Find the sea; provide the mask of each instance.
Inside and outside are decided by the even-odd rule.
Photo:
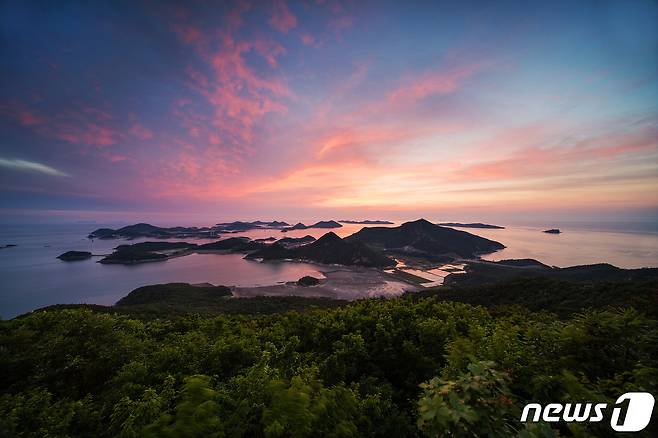
[[[92,230],[103,227],[117,228],[128,224],[72,223],[73,224],[0,225],[0,247],[9,244],[18,246],[0,249],[0,318],[7,319],[52,304],[84,303],[110,305],[136,288],[144,285],[173,282],[200,283],[245,287],[270,285],[296,280],[305,275],[321,276],[320,267],[314,264],[293,262],[261,262],[244,259],[242,254],[193,254],[164,261],[131,265],[109,265],[96,263],[104,255],[109,254],[116,245],[144,241],[149,239],[117,240],[91,240],[86,237]],[[597,224],[572,222],[559,224],[562,234],[546,234],[542,230],[555,227],[529,224],[507,225],[505,229],[460,229],[503,243],[507,248],[482,257],[487,260],[498,260],[515,258],[533,258],[549,265],[562,267],[598,263],[608,263],[625,268],[658,267],[658,226],[645,223],[609,223]],[[325,229],[296,230],[284,233],[274,229],[263,229],[230,235],[254,238],[320,236],[329,231]],[[55,257],[69,250],[91,251],[96,257],[84,261],[64,262]],[[346,224],[341,228],[331,230],[340,236],[345,237],[361,229],[364,225]],[[205,243],[209,240],[186,239],[195,243]]]

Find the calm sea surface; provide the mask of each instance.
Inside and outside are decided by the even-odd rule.
[[[102,265],[98,263],[99,257],[77,262],[62,262],[55,257],[68,250],[85,250],[97,254],[109,254],[122,240],[90,240],[85,237],[92,230],[105,226],[117,227],[111,224],[72,224],[68,225],[0,225],[0,246],[17,243],[17,247],[0,249],[0,316],[6,319],[42,306],[59,303],[83,303],[112,304],[132,290],[142,285],[171,282],[207,283],[242,286],[269,285],[279,282],[296,280],[305,275],[319,275],[315,265],[303,263],[260,263],[243,259],[241,254],[194,254],[161,262],[132,265]],[[473,229],[463,230],[504,243],[508,248],[483,258],[491,260],[514,258],[534,258],[550,265],[566,266],[604,262],[627,268],[658,267],[658,232],[620,227],[623,231],[595,230],[576,224],[571,227],[561,226],[563,233],[557,236],[541,233],[542,227],[523,226],[509,227],[502,230]],[[318,238],[328,230],[299,230],[283,234],[276,230],[259,230],[240,234],[255,238],[313,235]],[[362,229],[362,225],[347,225],[334,231],[342,237]],[[128,243],[135,243],[144,240],[133,240]],[[204,241],[190,240],[199,243]]]

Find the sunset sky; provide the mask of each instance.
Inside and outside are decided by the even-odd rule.
[[[658,9],[656,1],[478,2],[295,1],[213,2],[33,2],[21,0],[0,2],[0,214],[6,220],[179,220],[312,218],[343,219],[397,219],[423,216],[455,220],[499,220],[537,217],[582,218],[658,218]]]

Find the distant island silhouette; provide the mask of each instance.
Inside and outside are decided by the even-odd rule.
[[[394,222],[383,220],[362,220],[358,221],[356,220],[340,220],[337,222],[348,224],[353,224],[374,225],[381,225],[394,224]]]
[[[280,221],[256,221],[250,222],[236,221],[227,223],[219,223],[211,227],[185,227],[181,226],[171,227],[161,227],[145,223],[140,223],[123,227],[118,229],[102,228],[93,231],[87,236],[91,239],[97,238],[102,239],[129,238],[149,237],[156,238],[209,238],[216,237],[225,233],[233,233],[258,229],[278,229],[289,226],[288,223]]]
[[[126,244],[117,246],[114,252],[98,261],[103,264],[130,264],[163,261],[173,257],[185,256],[194,252],[206,252],[215,251],[248,253],[247,258],[269,260],[295,259],[334,264],[369,266],[388,266],[396,264],[387,254],[394,254],[419,257],[431,260],[453,260],[457,258],[471,258],[505,248],[503,244],[462,231],[440,226],[423,219],[419,219],[396,227],[367,227],[343,239],[331,232],[317,240],[312,236],[278,239],[272,238],[252,240],[244,236],[227,238],[210,243],[200,244],[185,242],[142,242],[130,245]],[[89,235],[104,238],[113,238],[119,236],[131,238],[140,237],[175,238],[179,236],[197,237],[200,229],[206,238],[206,228],[194,228],[182,227],[162,228],[142,223],[115,230],[103,229],[94,231]],[[273,223],[233,222],[228,224],[220,224],[224,230],[233,231],[250,227],[271,228]],[[314,228],[337,228],[343,226],[334,221],[321,221],[309,226],[299,223],[291,227],[280,229],[284,231]],[[73,251],[60,255],[62,260],[87,256]],[[275,223],[277,227],[282,223]]]
[[[463,223],[449,222],[444,223],[440,223],[437,225],[443,226],[463,228],[471,228],[492,229],[505,229],[505,227],[501,226],[494,225],[481,223]]]
[[[331,220],[329,221],[319,221],[312,225],[306,225],[302,223],[298,223],[293,226],[281,229],[282,233],[283,232],[298,230],[317,228],[324,228],[329,229],[342,227],[342,225],[335,221]]]

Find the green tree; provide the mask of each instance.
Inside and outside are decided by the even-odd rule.
[[[421,384],[423,392],[418,403],[418,426],[425,435],[435,437],[509,437],[517,434],[518,412],[508,386],[509,378],[504,372],[497,371],[493,362],[484,361],[468,364],[468,371],[455,380],[446,380],[436,377],[426,383]],[[523,436],[533,436],[537,433],[545,434],[549,431],[544,428],[538,431],[536,426],[523,432]]]

